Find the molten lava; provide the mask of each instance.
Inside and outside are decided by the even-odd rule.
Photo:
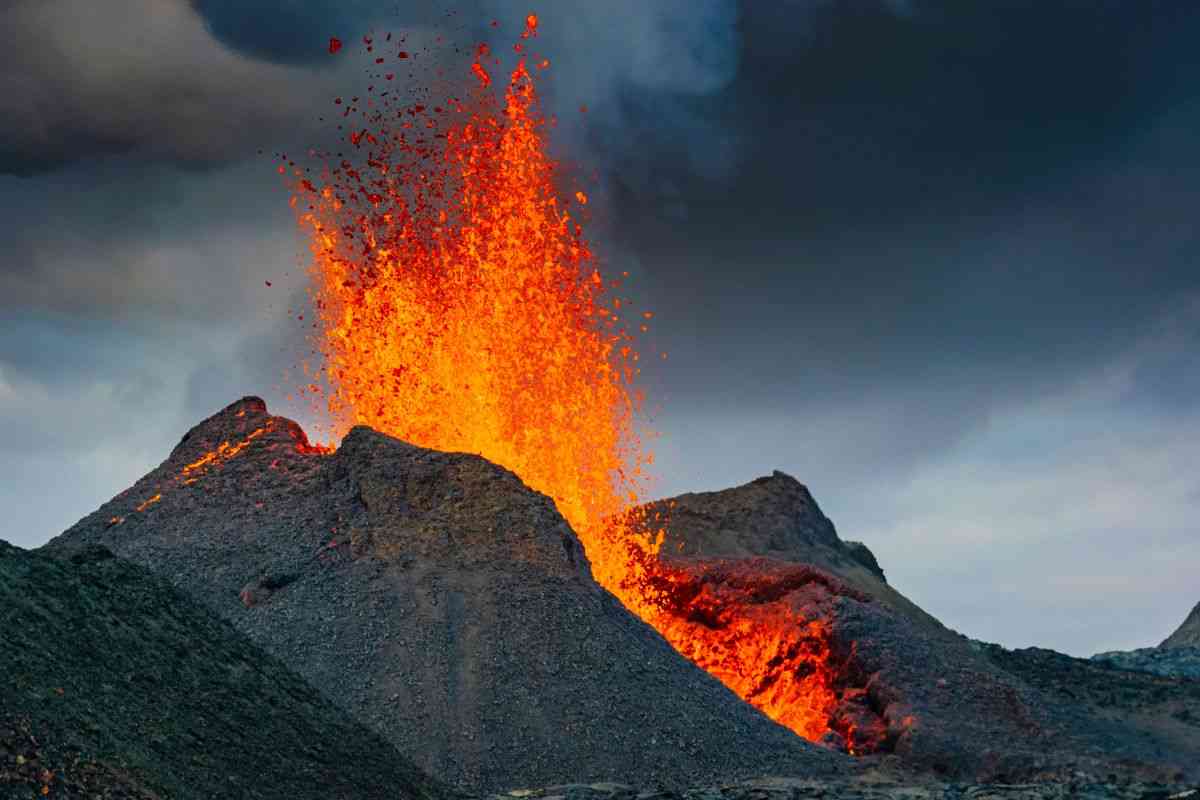
[[[201,457],[185,465],[178,474],[159,487],[160,491],[143,501],[134,508],[135,512],[142,513],[162,500],[164,491],[169,491],[180,486],[190,486],[196,483],[212,469],[217,468],[238,455],[263,435],[275,429],[275,421],[270,421],[265,425],[255,429],[242,439],[235,443],[227,440],[218,445],[216,449],[205,452]],[[308,445],[307,442],[297,441],[295,448],[299,453],[326,454],[331,452],[331,448]],[[125,521],[125,517],[113,517],[109,522],[109,528],[121,524]],[[244,409],[236,415],[242,418],[245,414]],[[273,444],[267,449],[274,449]]]
[[[351,156],[320,154],[327,163],[319,177],[287,161],[295,180],[294,205],[311,240],[323,383],[309,388],[323,394],[339,435],[361,423],[426,448],[477,453],[510,469],[533,488],[551,497],[582,540],[596,580],[657,629],[681,652],[770,716],[812,740],[827,732],[836,698],[828,657],[828,631],[784,604],[748,602],[671,571],[656,558],[662,536],[631,510],[643,497],[646,468],[652,461],[639,436],[639,359],[632,330],[644,330],[650,313],[635,314],[616,292],[620,283],[603,279],[581,224],[587,193],[569,183],[546,151],[547,121],[540,109],[523,44],[516,45],[520,56],[500,101],[491,87],[497,60],[480,44],[470,68],[476,83],[464,98],[447,98],[440,104],[394,105],[388,92],[371,88],[363,98],[336,101]],[[537,36],[537,18],[530,14],[522,40]],[[549,61],[527,54],[540,69]],[[384,44],[363,39],[371,52]]]

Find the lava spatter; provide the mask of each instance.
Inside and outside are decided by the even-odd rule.
[[[347,119],[344,154],[324,154],[320,175],[286,161],[295,189],[293,202],[312,249],[312,297],[318,316],[324,399],[338,438],[359,423],[423,447],[479,454],[513,471],[529,486],[551,497],[582,540],[596,580],[665,636],[677,649],[773,718],[812,740],[827,732],[835,700],[825,628],[783,607],[750,604],[739,595],[692,594],[657,559],[662,524],[628,511],[644,499],[649,454],[642,442],[639,356],[633,331],[646,332],[651,313],[633,311],[614,280],[606,280],[583,229],[582,209],[589,197],[572,183],[546,151],[550,124],[542,111],[527,58],[543,70],[550,62],[526,49],[538,30],[538,18],[530,14],[502,99],[493,87],[497,61],[485,44],[478,47],[470,67],[475,79],[464,95],[399,106],[383,93],[352,99],[340,116]],[[697,624],[697,603],[713,605],[708,624]]]

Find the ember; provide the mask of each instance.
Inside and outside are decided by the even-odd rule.
[[[501,103],[491,89],[496,59],[480,44],[470,68],[477,80],[465,98],[447,98],[444,105],[396,107],[383,95],[350,106],[359,117],[346,138],[355,160],[327,155],[320,179],[290,164],[300,223],[311,236],[314,305],[318,312],[325,399],[339,438],[355,424],[363,424],[423,447],[477,453],[514,471],[527,485],[552,497],[583,542],[596,580],[664,635],[677,649],[773,718],[811,740],[825,734],[836,702],[825,627],[780,605],[755,604],[695,588],[657,561],[662,526],[627,512],[642,500],[651,453],[643,449],[637,419],[642,398],[635,385],[640,370],[633,329],[645,332],[652,313],[635,313],[617,293],[621,282],[604,280],[582,226],[587,194],[569,183],[546,151],[547,126],[524,55],[512,71]],[[522,40],[536,38],[538,19],[530,14]],[[550,62],[530,52],[540,69]]]

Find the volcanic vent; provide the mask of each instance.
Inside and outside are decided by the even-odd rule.
[[[597,779],[677,786],[744,775],[821,773],[842,761],[837,755],[812,747],[757,712],[684,658],[595,583],[582,544],[548,498],[531,491],[513,474],[474,455],[432,452],[356,426],[333,453],[316,452],[295,423],[268,414],[262,400],[246,397],[191,430],[160,467],[50,544],[52,550],[97,542],[168,577],[184,591],[215,610],[432,773],[476,790]]]

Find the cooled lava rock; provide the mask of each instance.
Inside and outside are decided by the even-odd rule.
[[[647,510],[667,522],[662,557],[673,570],[673,587],[693,585],[708,598],[704,606],[722,610],[697,616],[692,603],[680,605],[680,620],[709,628],[740,625],[778,610],[807,625],[816,620],[831,671],[830,742],[844,741],[854,753],[897,753],[909,764],[938,774],[979,780],[1040,778],[1083,769],[1102,776],[1109,771],[1172,780],[1200,771],[1200,731],[1162,713],[1145,715],[1145,709],[1106,707],[1097,688],[1086,697],[1071,696],[1060,661],[1034,660],[1023,654],[1001,659],[985,646],[950,631],[886,583],[865,546],[842,542],[805,487],[789,476],[778,472],[740,487],[717,492],[689,494],[651,504]],[[1129,680],[1116,670],[1085,673],[1089,685],[1102,684],[1114,693],[1130,691]]]
[[[476,456],[423,450],[361,427],[351,431],[333,454],[311,446],[295,423],[269,415],[262,400],[246,397],[192,429],[161,466],[49,544],[47,550],[69,552],[97,543],[156,572],[216,612],[434,775],[479,792],[516,786],[611,780],[675,787],[767,774],[817,774],[851,767],[852,759],[807,743],[760,714],[682,656],[595,583],[579,541],[548,498],[528,489],[515,475]]]
[[[0,540],[0,797],[97,797],[145,800],[226,797],[296,800],[341,797],[420,800],[454,797],[422,774],[388,742],[322,697],[320,693],[221,619],[145,570],[95,545],[79,549],[69,561],[21,550]]]

